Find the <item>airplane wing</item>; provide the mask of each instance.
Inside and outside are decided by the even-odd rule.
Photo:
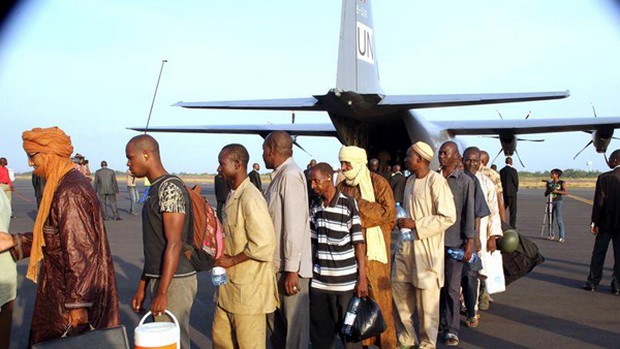
[[[431,123],[448,132],[453,135],[496,135],[508,131],[514,134],[528,134],[557,132],[578,131],[585,131],[601,129],[613,129],[620,128],[620,117],[600,117],[596,118],[591,117],[587,118],[553,119],[490,120],[464,120],[442,121],[431,121]]]
[[[328,136],[337,137],[336,130],[332,124],[265,124],[261,125],[214,125],[192,126],[153,126],[148,128],[148,132],[164,132],[187,133],[201,133],[224,134],[257,134],[263,137],[267,136],[271,131],[285,131],[294,136]],[[129,129],[143,132],[147,130],[143,127],[130,127]]]
[[[317,99],[311,97],[309,98],[273,99],[259,100],[220,101],[208,102],[185,102],[181,101],[173,105],[188,108],[211,109],[229,109],[252,110],[306,110],[310,111],[315,110],[321,111],[325,109],[319,104]]]
[[[569,91],[555,92],[519,93],[475,94],[420,95],[400,95],[383,97],[377,105],[380,109],[391,108],[400,110],[457,106],[488,104],[545,100],[566,98],[570,95]],[[327,107],[316,98],[308,98],[275,99],[257,100],[225,101],[203,102],[179,102],[173,105],[186,108],[207,109],[265,110],[325,111]]]
[[[414,109],[443,107],[486,104],[531,101],[567,98],[571,93],[568,91],[556,92],[516,93],[475,94],[459,94],[437,95],[403,95],[385,96],[377,106],[396,106],[403,109]]]

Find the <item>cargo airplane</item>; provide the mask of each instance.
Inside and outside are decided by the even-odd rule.
[[[403,152],[414,142],[421,140],[436,148],[442,143],[461,135],[489,135],[499,138],[505,156],[512,156],[517,147],[517,135],[555,132],[584,131],[592,134],[591,143],[598,153],[605,153],[616,128],[620,128],[620,117],[596,118],[506,120],[473,120],[428,121],[418,113],[418,109],[546,100],[569,97],[569,91],[546,92],[425,95],[386,95],[379,84],[378,65],[376,55],[371,0],[343,0],[336,86],[325,94],[302,98],[201,102],[179,102],[174,105],[192,109],[220,109],[294,111],[323,111],[328,113],[332,123],[318,124],[294,124],[231,125],[177,126],[163,126],[147,128],[151,132],[257,134],[264,137],[270,132],[277,130],[287,131],[293,136],[334,136],[343,144],[364,147],[371,157],[386,151],[393,161],[402,160]],[[138,131],[145,131],[145,128],[131,128]]]

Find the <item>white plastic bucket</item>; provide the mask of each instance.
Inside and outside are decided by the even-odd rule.
[[[145,314],[134,331],[134,349],[180,349],[180,326],[175,316],[170,311],[166,310],[166,313],[172,318],[174,322],[155,322],[143,324],[148,316],[152,314],[150,311]]]

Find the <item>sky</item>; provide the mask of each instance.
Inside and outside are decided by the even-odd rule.
[[[303,97],[324,93],[335,86],[341,9],[340,0],[296,1],[274,0],[256,1],[219,1],[99,0],[81,1],[59,0],[26,0],[16,9],[0,34],[0,153],[16,172],[30,171],[21,141],[21,132],[36,127],[58,126],[71,136],[75,150],[91,160],[91,171],[99,168],[100,161],[106,160],[112,169],[125,170],[124,146],[136,133],[126,127],[145,126],[162,61],[166,58],[150,125],[181,125],[290,123],[290,112],[256,111],[191,110],[172,106],[175,102]],[[522,119],[531,110],[531,119],[593,117],[592,105],[599,117],[620,115],[620,15],[615,3],[609,0],[433,1],[377,0],[372,3],[377,57],[382,87],[387,94],[426,94],[570,91],[572,96],[563,100],[419,110],[426,120],[496,120],[500,111],[505,119]],[[170,172],[215,173],[218,153],[225,144],[242,142],[250,151],[250,161],[262,164],[262,138],[256,136],[156,133],[165,167]],[[545,138],[545,143],[520,142],[517,148],[526,167],[514,161],[518,170],[543,171],[554,167],[580,169],[606,170],[603,158],[590,147],[574,161],[573,157],[591,138],[584,132],[523,136],[535,139]],[[295,148],[294,157],[303,168],[313,158],[335,165],[340,144],[335,138],[299,137],[298,141],[310,154]],[[479,146],[493,155],[500,150],[499,140],[479,137],[463,137],[465,144]],[[330,120],[325,112],[296,112],[296,123],[324,123]],[[620,141],[613,140],[608,150],[620,149]],[[503,155],[495,162],[502,167]]]

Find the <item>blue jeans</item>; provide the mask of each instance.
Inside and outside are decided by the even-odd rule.
[[[137,206],[139,199],[139,194],[137,188],[134,186],[128,186],[129,197],[130,201],[130,214],[138,213]]]
[[[559,238],[565,238],[565,234],[562,209],[563,201],[564,200],[560,200],[558,201],[554,201],[553,204],[552,211],[553,221],[558,223],[557,224],[559,229]],[[555,227],[556,226],[552,225],[552,235],[555,235]]]

